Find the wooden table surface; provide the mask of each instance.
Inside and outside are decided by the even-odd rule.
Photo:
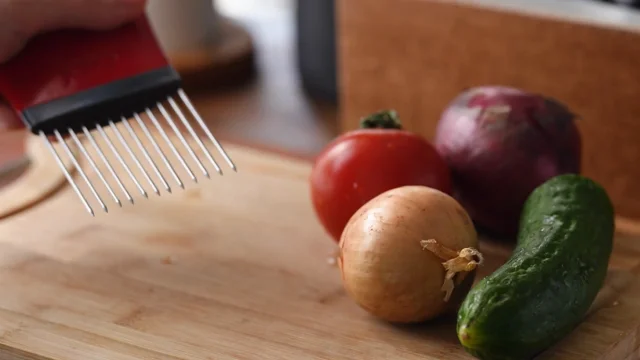
[[[163,229],[137,241],[100,231],[81,243],[66,235],[63,248],[54,235],[43,240],[23,214],[3,223],[5,233],[32,232],[17,247],[5,242],[5,268],[15,269],[3,278],[4,288],[17,296],[4,298],[0,332],[4,333],[0,353],[13,356],[21,349],[25,359],[87,358],[87,354],[113,359],[146,358],[150,356],[166,359],[199,358],[238,358],[238,348],[228,345],[240,341],[246,344],[242,349],[244,358],[370,358],[374,357],[437,359],[469,359],[456,344],[447,322],[426,330],[411,332],[378,323],[357,308],[341,291],[335,271],[324,263],[333,246],[313,218],[306,199],[300,196],[285,196],[271,189],[281,185],[300,194],[306,193],[303,180],[309,165],[231,147],[241,161],[255,165],[236,177],[238,184],[224,180],[198,191],[183,194],[192,201],[181,211],[204,210],[206,205],[193,205],[200,198],[214,199],[207,206],[233,210],[225,217],[211,217],[215,225],[206,231],[190,217],[175,210],[180,196],[159,199],[163,206],[142,202],[135,209],[143,213],[137,224],[155,224],[154,215],[168,216]],[[217,137],[307,157],[314,155],[337,134],[336,107],[311,101],[301,90],[296,69],[290,1],[272,0],[262,3],[269,11],[259,10],[234,15],[255,35],[258,75],[252,82],[221,92],[187,90]],[[637,243],[619,240],[624,256],[618,257],[615,275],[624,274],[623,285],[609,281],[603,300],[589,320],[553,350],[548,359],[635,359],[637,355],[638,287],[637,277],[628,275],[629,269],[637,270]],[[273,234],[259,227],[246,226],[243,214],[249,209],[268,215],[274,211],[267,198],[284,209],[297,206],[303,210],[281,213],[275,220]],[[68,189],[36,210],[72,219],[66,212],[50,211],[64,203],[78,205]],[[234,242],[209,241],[214,228],[217,236],[233,234],[228,221],[249,232]],[[295,242],[283,241],[278,231],[293,226],[286,220],[303,215],[293,231]],[[131,214],[126,210],[106,216],[103,225],[119,223],[118,219]],[[284,254],[288,261],[266,271],[264,265]],[[243,318],[219,309],[246,309],[251,318]],[[237,202],[235,186],[249,192],[251,198]],[[208,295],[194,293],[199,289],[210,289],[230,287],[236,292],[211,291]],[[251,241],[266,234],[279,239],[279,243]],[[29,289],[49,289],[47,300]],[[230,261],[219,263],[201,254],[212,254]],[[275,316],[280,318],[275,333],[268,324]],[[201,275],[208,272],[223,275],[216,281]],[[338,339],[341,343],[325,349],[323,343]],[[238,257],[252,259],[232,268]],[[42,334],[55,335],[55,347]],[[35,281],[38,287],[24,287],[25,280]],[[133,301],[141,296],[147,300],[142,306]],[[72,257],[85,262],[65,265]],[[54,230],[56,222],[50,220],[46,228]],[[180,236],[186,228],[196,235]],[[245,296],[259,289],[260,297]],[[300,297],[305,305],[291,305]],[[251,186],[259,180],[266,188]],[[105,288],[119,295],[110,297]],[[508,253],[497,251],[496,259]],[[116,275],[100,269],[112,269]],[[90,321],[83,316],[91,312]]]
[[[87,215],[70,187],[66,187],[35,207],[0,222],[0,289],[0,359],[49,360],[118,360],[151,359],[165,360],[252,359],[345,359],[473,360],[460,346],[455,335],[455,316],[448,316],[417,326],[391,326],[375,319],[357,306],[344,292],[338,269],[326,261],[337,248],[314,216],[308,193],[309,162],[240,146],[224,144],[241,171],[194,184],[186,181],[186,190],[145,200],[135,193],[136,205],[112,206],[109,214],[100,213],[94,218]],[[583,323],[538,360],[630,360],[637,359],[638,331],[640,320],[640,250],[636,238],[620,234],[617,238],[606,284]],[[510,254],[508,245],[483,238],[480,248],[486,258],[478,276],[493,272]],[[100,182],[96,172],[86,165],[85,172],[93,183]],[[135,189],[131,178],[122,176],[126,188]],[[189,179],[182,167],[175,167],[181,179]],[[106,192],[98,190],[109,205],[114,205]],[[77,179],[82,192],[88,195],[87,185]],[[429,233],[415,234],[417,240],[430,237]],[[97,157],[92,147],[85,145],[93,158]],[[139,149],[132,149],[138,158],[143,157]],[[169,148],[162,142],[163,152],[169,154]],[[194,162],[187,158],[190,167],[196,169]],[[152,147],[146,139],[141,140],[146,147]],[[100,172],[106,173],[105,167],[99,163]],[[152,151],[155,163],[161,161]]]

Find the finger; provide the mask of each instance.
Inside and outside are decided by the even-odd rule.
[[[0,135],[16,130],[23,129],[25,126],[21,119],[11,107],[1,100],[0,101]],[[48,135],[47,138],[52,142],[58,142],[57,138],[53,135]],[[66,139],[69,135],[65,134],[61,136]]]
[[[14,110],[4,103],[0,103],[0,133],[12,130],[20,129],[24,127],[24,125]]]
[[[109,29],[130,21],[143,14],[146,2],[145,0],[51,0],[35,2],[26,2],[33,8],[27,11],[33,18],[26,21],[32,23],[36,32],[40,32],[52,30],[60,28],[84,28],[98,30]]]
[[[35,1],[13,0],[0,0],[0,47],[0,63],[9,59],[20,51],[31,37],[40,33],[61,28],[86,28],[96,30],[102,30],[115,27],[132,20],[144,13],[146,0],[49,0]]]
[[[0,64],[7,60],[21,50],[29,37],[31,36],[27,26],[18,18],[18,9],[6,2],[0,2],[0,19],[2,19],[2,23],[0,23]]]

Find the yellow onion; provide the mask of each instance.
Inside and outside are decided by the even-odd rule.
[[[411,323],[425,321],[457,308],[468,292],[474,279],[476,266],[482,262],[482,256],[478,250],[478,237],[471,219],[461,205],[449,195],[432,188],[421,186],[404,186],[384,192],[363,205],[351,218],[344,230],[340,239],[338,263],[346,292],[358,305],[374,316],[390,322]]]

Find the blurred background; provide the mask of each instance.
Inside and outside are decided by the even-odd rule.
[[[465,88],[486,85],[505,85],[557,99],[578,115],[583,147],[582,168],[584,174],[597,180],[607,188],[620,214],[640,219],[640,192],[636,185],[640,178],[639,158],[640,110],[640,1],[630,0],[271,0],[149,0],[158,4],[180,4],[180,8],[168,11],[164,21],[155,21],[167,50],[176,66],[192,84],[189,90],[215,134],[225,139],[312,157],[338,134],[356,128],[361,117],[382,109],[396,109],[406,129],[432,140],[442,112]],[[207,73],[207,61],[194,61],[207,56],[188,55],[189,37],[170,41],[179,28],[198,28],[196,20],[203,11],[186,14],[181,24],[171,25],[186,8],[199,2],[213,4],[218,20],[201,20],[210,25],[210,47],[216,54]]]
[[[337,134],[337,107],[334,2],[329,0],[215,0],[213,4],[217,13],[240,27],[239,31],[246,31],[250,38],[250,49],[238,49],[239,54],[232,54],[226,67],[221,65],[212,72],[205,69],[190,74],[188,55],[190,49],[182,49],[167,40],[164,48],[172,55],[173,61],[188,83],[194,77],[194,84],[188,90],[214,133],[222,138],[289,151],[305,156],[310,156],[318,151]],[[162,34],[164,29],[175,29],[172,23],[177,17],[174,10],[154,23],[158,32]],[[152,10],[178,2],[174,0],[151,0],[150,16],[157,15]],[[212,40],[213,47],[224,47],[224,39]],[[224,33],[217,24],[214,28],[207,31]],[[179,1],[184,9],[184,3],[196,3],[200,0]],[[223,35],[228,38],[243,37],[234,33]]]
[[[148,15],[160,42],[171,62],[184,78],[186,90],[214,134],[222,140],[271,149],[311,158],[340,133],[356,128],[361,117],[378,110],[391,108],[397,110],[405,128],[431,139],[443,111],[460,92],[473,86],[504,85],[552,97],[562,102],[578,115],[583,145],[583,173],[603,183],[623,214],[640,218],[640,191],[636,185],[640,179],[639,157],[640,111],[640,0],[259,0],[149,0]],[[2,154],[9,170],[24,165],[24,155],[17,152]]]
[[[389,0],[372,1],[366,6],[356,5],[364,1],[355,1],[345,6],[341,29],[338,23],[337,10],[341,0],[214,0],[212,4],[217,17],[229,19],[249,35],[250,46],[222,61],[230,63],[209,73],[194,71],[194,83],[189,90],[214,131],[223,138],[281,149],[311,157],[337,134],[353,125],[365,112],[388,106],[399,107],[405,116],[423,116],[423,110],[416,111],[415,96],[404,102],[385,102],[382,90],[377,93],[362,89],[373,85],[361,78],[380,71],[384,77],[380,84],[397,84],[406,88],[406,75],[398,67],[402,65],[381,59],[372,59],[371,44],[360,46],[362,33],[377,27],[390,29],[379,42],[385,46],[394,40],[400,48],[404,40],[408,44],[403,48],[380,50],[405,55],[412,38],[428,40],[427,31],[435,31],[435,26],[441,26],[440,34],[450,32],[460,34],[459,23],[469,14],[464,5],[457,6],[460,14],[442,9],[444,15],[452,18],[427,29],[418,24],[411,25],[423,11],[423,23],[431,22],[429,13],[436,13],[423,4],[437,1],[401,0],[395,8]],[[575,17],[583,23],[586,16],[598,29],[600,20],[608,26],[625,26],[634,21],[640,1],[628,0],[543,0],[528,3],[534,8],[541,4],[541,14],[555,19],[557,29],[548,32],[563,39],[574,30],[565,28]],[[158,32],[166,34],[182,27],[197,27],[194,13],[184,14],[185,21],[177,26],[171,23],[179,17],[174,8],[164,16],[164,21],[155,21]],[[494,75],[486,77],[509,85],[554,93],[545,85],[514,77],[503,79]],[[179,70],[189,79],[190,69],[180,58],[187,51],[163,39]],[[207,31],[218,35],[213,47],[223,47],[221,37],[234,38],[233,34],[221,35],[219,21],[209,20],[218,24]],[[521,6],[525,15],[532,14],[525,0],[501,2],[512,10]],[[416,18],[408,19],[406,28],[393,23],[402,20],[403,13],[415,9]],[[458,78],[462,64],[453,62],[445,71]],[[429,66],[428,52],[418,53],[412,50],[411,56]],[[549,53],[547,57],[552,63],[540,65],[546,69],[554,66],[559,73],[563,71],[552,59],[561,55]],[[340,56],[337,43],[342,38],[345,50],[343,66],[339,71]],[[176,0],[152,0],[152,7],[168,7]],[[435,99],[430,117],[446,104],[444,99]],[[498,5],[496,0],[469,0],[460,3]],[[179,1],[181,8],[204,2],[209,0]],[[446,90],[446,99],[452,98],[461,87]],[[421,84],[410,84],[413,95],[421,90]],[[522,33],[526,27],[549,27],[539,22],[522,27]],[[585,35],[578,32],[573,42],[585,41]],[[340,71],[346,72],[350,78],[340,83]],[[358,76],[360,69],[369,69],[369,75]],[[183,39],[174,39],[175,44],[189,43]],[[468,85],[477,84],[481,79],[470,79]],[[425,74],[417,73],[416,80],[424,80]],[[477,19],[484,17],[484,12],[478,9]],[[584,61],[576,54],[573,63]],[[559,40],[555,46],[567,48]],[[435,51],[443,46],[431,44]],[[410,121],[409,127],[421,128]],[[500,50],[500,43],[492,46]],[[423,130],[428,137],[431,130]],[[192,29],[197,36],[199,29]],[[623,38],[629,34],[617,34]]]

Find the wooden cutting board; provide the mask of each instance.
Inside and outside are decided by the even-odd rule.
[[[91,218],[68,186],[36,207],[0,221],[0,359],[130,360],[135,359],[417,359],[472,359],[458,346],[452,316],[425,325],[397,327],[375,320],[358,307],[343,293],[338,270],[326,261],[337,248],[316,222],[309,200],[307,182],[310,166],[308,162],[246,147],[226,145],[240,171],[194,184],[187,182],[187,189],[145,200],[137,197],[135,203]],[[618,236],[608,282],[592,313],[579,328],[541,358],[565,360],[629,360],[639,358],[640,284],[636,273],[640,265],[640,243],[631,236]],[[509,255],[509,248],[485,239],[481,249],[489,256],[483,274],[493,270]],[[95,184],[100,182],[88,166],[86,170]]]

